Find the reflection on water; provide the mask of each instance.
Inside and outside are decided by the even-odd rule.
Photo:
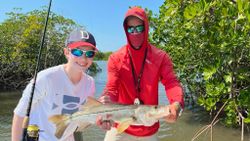
[[[3,92],[5,93],[0,93],[0,141],[9,141],[10,139],[11,125],[13,113],[13,110],[17,103],[19,98],[20,98],[20,92]]]
[[[168,124],[162,121],[161,121],[161,127],[158,133],[159,141],[191,141],[192,137],[196,134],[197,131],[209,123],[207,118],[202,110],[198,108],[194,108],[196,109],[192,111],[186,109],[176,124]],[[21,95],[21,92],[5,92],[0,94],[0,141],[9,141],[10,139],[11,125],[13,110],[17,103]],[[218,124],[213,129],[213,141],[240,141],[240,131],[238,130],[226,128]],[[106,61],[97,61],[98,65],[102,68],[102,72],[98,73],[95,77],[96,89],[96,97],[99,97],[105,85],[106,81]],[[84,140],[89,141],[99,141],[103,140],[105,133],[104,131],[100,129],[93,125],[84,132],[82,136],[83,136]],[[160,85],[159,90],[159,98],[160,104],[166,104],[168,103],[164,92],[164,88]],[[210,141],[210,131],[204,133],[198,137],[196,141]],[[250,136],[249,132],[245,134],[244,141],[250,141]]]

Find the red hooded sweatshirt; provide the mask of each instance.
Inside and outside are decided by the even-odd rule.
[[[145,12],[142,8],[134,7],[129,9],[125,17],[124,24],[124,28],[126,33],[127,39],[127,44],[114,53],[109,57],[108,64],[108,78],[106,86],[103,94],[109,95],[112,101],[117,102],[123,104],[134,104],[134,100],[138,98],[146,105],[158,105],[158,83],[160,80],[165,87],[166,93],[170,104],[176,101],[180,103],[182,107],[184,107],[183,92],[179,82],[176,77],[173,69],[173,65],[171,60],[167,53],[157,48],[149,43],[148,40],[149,23]],[[140,49],[136,50],[131,47],[130,42],[128,36],[126,19],[130,16],[135,16],[144,21],[144,41]],[[126,133],[137,136],[149,136],[154,134],[158,131],[159,125],[159,121],[152,126],[148,127],[144,126],[132,125],[127,129],[125,131]],[[147,50],[145,62],[140,84],[140,92],[136,91],[136,87],[134,81],[135,80],[133,76],[131,62],[132,62],[137,76],[139,75],[144,59],[145,51]],[[129,51],[131,55],[130,58]]]

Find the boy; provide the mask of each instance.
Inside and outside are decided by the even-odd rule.
[[[86,74],[85,71],[89,68],[93,61],[93,58],[97,49],[95,40],[92,34],[85,30],[81,29],[76,29],[70,33],[66,41],[66,48],[64,48],[64,54],[67,59],[67,63],[52,67],[44,70],[38,73],[37,80],[33,100],[29,123],[38,125],[41,131],[43,132],[39,132],[39,141],[56,141],[57,139],[54,134],[55,132],[55,127],[52,123],[48,121],[48,117],[52,115],[59,114],[71,114],[78,111],[79,107],[83,104],[88,96],[93,96],[95,92],[95,86],[93,78]],[[14,111],[14,114],[12,128],[12,141],[19,141],[22,137],[22,125],[27,109],[31,92],[33,82],[31,81],[27,86],[23,93],[22,97]],[[73,135],[66,139],[69,141],[74,139]]]

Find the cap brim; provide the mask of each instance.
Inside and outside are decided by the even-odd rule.
[[[92,47],[96,50],[98,49],[93,45],[87,42],[79,41],[81,42],[75,42],[68,45],[68,47],[72,49],[75,48],[82,46],[88,46]]]

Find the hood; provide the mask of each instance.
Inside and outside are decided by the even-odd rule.
[[[126,44],[127,49],[131,54],[132,60],[137,74],[139,74],[141,66],[142,66],[144,55],[147,48],[149,47],[148,38],[149,25],[147,16],[145,12],[142,8],[137,7],[133,7],[129,9],[126,14],[125,17],[123,24],[124,30],[126,34],[127,40],[127,46]],[[144,40],[142,45],[140,49],[134,49],[131,45],[128,37],[127,26],[126,21],[129,16],[134,16],[139,18],[140,19],[144,22],[145,29],[144,30]]]

